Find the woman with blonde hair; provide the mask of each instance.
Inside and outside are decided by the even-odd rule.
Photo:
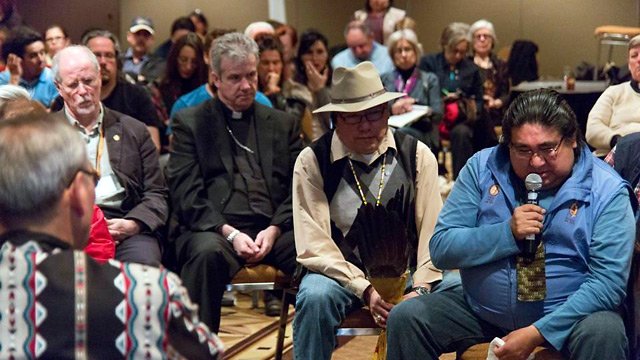
[[[399,129],[410,134],[422,141],[430,148],[433,153],[437,154],[440,147],[439,135],[437,125],[441,119],[442,109],[442,101],[440,93],[440,88],[437,76],[433,73],[420,70],[417,66],[418,60],[422,54],[422,48],[414,31],[409,29],[402,29],[391,34],[388,40],[388,49],[395,66],[394,71],[383,74],[381,78],[385,88],[389,91],[396,92],[401,92],[406,95],[399,99],[392,101],[391,110],[392,115],[398,115],[411,111],[414,104],[429,106],[429,113],[411,125]]]

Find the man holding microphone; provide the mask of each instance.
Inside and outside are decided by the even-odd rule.
[[[431,258],[439,269],[460,269],[463,286],[402,302],[393,308],[388,321],[388,359],[436,359],[443,352],[462,351],[473,345],[499,337],[506,343],[494,351],[499,359],[526,359],[536,346],[542,345],[560,350],[567,359],[623,359],[627,357],[627,342],[622,318],[617,311],[624,298],[634,244],[636,201],[628,184],[606,165],[591,154],[580,133],[574,113],[554,90],[537,90],[520,95],[510,106],[503,120],[504,141],[499,145],[479,152],[467,162],[444,206],[430,244]],[[524,184],[537,174],[542,183],[537,194],[539,205],[527,203],[527,191],[537,190]],[[531,253],[523,252],[527,239],[541,240]]]

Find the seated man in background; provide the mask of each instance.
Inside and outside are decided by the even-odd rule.
[[[296,317],[294,321],[294,359],[330,359],[336,345],[335,330],[346,316],[366,304],[378,325],[384,327],[392,305],[384,301],[365,275],[360,249],[349,245],[348,237],[360,208],[367,203],[386,206],[400,189],[409,200],[405,205],[403,223],[411,224],[407,230],[417,238],[417,253],[412,253],[411,262],[417,267],[413,275],[412,288],[403,299],[407,299],[440,290],[443,273],[432,265],[428,249],[429,243],[442,203],[438,187],[437,160],[426,145],[401,132],[388,129],[389,107],[388,102],[405,94],[385,92],[377,71],[371,62],[364,62],[353,68],[337,68],[333,74],[332,102],[314,112],[331,112],[335,131],[329,132],[301,152],[294,169],[293,206],[297,261],[311,271],[303,277],[296,301]]]
[[[17,85],[27,89],[32,99],[41,102],[44,106],[48,108],[53,100],[59,95],[54,83],[53,75],[50,69],[46,67],[46,54],[43,36],[31,28],[25,27],[18,27],[11,31],[7,39],[2,46],[2,58],[5,62],[7,68],[4,72],[0,73],[0,85],[8,84]]]
[[[291,274],[295,268],[295,252],[292,227],[291,184],[294,162],[302,147],[300,124],[290,115],[256,103],[258,46],[254,41],[239,33],[230,33],[216,39],[212,46],[210,66],[212,80],[217,89],[217,98],[179,112],[174,116],[173,145],[167,169],[167,174],[173,206],[179,223],[179,235],[174,242],[180,273],[184,283],[200,306],[200,317],[215,332],[219,330],[221,301],[226,284],[246,264],[267,263]],[[265,307],[278,316],[279,302],[274,301]]]
[[[332,68],[343,67],[353,67],[364,61],[369,61],[373,63],[377,69],[379,74],[383,74],[393,71],[395,67],[386,47],[378,43],[373,40],[373,35],[369,27],[363,22],[355,20],[348,23],[343,34],[348,48],[340,52],[334,56],[331,62]]]
[[[110,232],[117,244],[115,258],[122,261],[136,262],[160,266],[161,256],[159,240],[161,230],[168,218],[168,193],[165,182],[158,160],[158,153],[148,131],[142,122],[125,115],[109,109],[100,102],[101,88],[100,66],[94,54],[85,46],[72,46],[62,50],[54,57],[52,69],[55,75],[56,83],[65,104],[64,109],[56,113],[53,117],[73,124],[85,140],[90,160],[101,176],[96,191],[96,203],[103,211],[106,217]]]
[[[499,359],[526,359],[538,344],[553,347],[569,359],[626,359],[628,345],[622,318],[617,311],[624,298],[634,244],[635,222],[632,206],[636,208],[636,201],[630,187],[614,170],[592,155],[582,137],[573,111],[557,92],[544,89],[521,94],[509,107],[503,119],[503,143],[474,155],[462,170],[443,208],[430,244],[430,252],[435,265],[444,269],[460,269],[462,285],[429,297],[421,297],[399,304],[391,313],[388,323],[388,359],[436,359],[444,352],[463,351],[474,344],[501,337],[505,344],[494,351]],[[539,204],[526,203],[537,194]]]
[[[160,149],[160,134],[163,133],[165,127],[157,113],[150,97],[142,86],[132,84],[125,79],[119,68],[120,45],[116,36],[107,30],[96,29],[88,32],[82,37],[82,44],[88,47],[94,54],[98,60],[100,67],[100,74],[102,81],[100,99],[105,106],[142,122],[146,125],[157,148]],[[50,111],[60,111],[64,105],[63,97],[58,97]]]
[[[196,308],[174,274],[147,266],[114,262],[100,265],[80,251],[86,245],[93,213],[94,189],[99,177],[89,161],[83,140],[68,122],[32,114],[0,123],[0,265],[2,332],[8,335],[0,337],[0,359],[46,358],[61,359],[167,358],[168,353],[192,359],[221,359],[223,350],[220,340],[197,318]]]
[[[190,17],[183,16],[178,18],[173,21],[171,28],[171,34],[170,38],[157,47],[154,53],[156,57],[165,61],[167,60],[170,50],[172,46],[180,37],[184,36],[190,32],[195,32],[195,26]]]

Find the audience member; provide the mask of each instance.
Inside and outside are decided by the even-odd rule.
[[[51,62],[53,57],[57,52],[71,44],[71,42],[65,29],[58,25],[52,25],[45,30],[45,42],[47,54],[46,57],[47,66],[51,66]]]
[[[352,69],[336,68],[333,77],[332,102],[315,112],[331,112],[335,130],[328,133],[302,151],[295,164],[293,184],[293,208],[297,261],[310,271],[302,279],[296,301],[296,317],[294,321],[294,359],[329,359],[336,345],[335,330],[347,315],[366,304],[377,325],[385,327],[388,314],[393,305],[384,301],[365,276],[359,249],[346,239],[359,212],[367,203],[385,207],[400,191],[405,202],[400,221],[409,225],[406,231],[417,239],[417,251],[412,254],[412,264],[417,264],[412,283],[413,288],[403,299],[408,299],[433,290],[443,274],[432,265],[428,247],[442,202],[438,187],[437,160],[425,145],[414,138],[388,128],[389,109],[388,102],[405,94],[386,92],[372,63],[364,62]]]
[[[323,34],[313,28],[302,33],[295,63],[294,77],[285,84],[285,91],[292,98],[298,99],[304,102],[307,109],[311,112],[329,103],[331,98],[330,91],[332,72],[328,55],[328,40]],[[332,128],[329,112],[313,113],[309,126],[302,124],[304,136],[307,142],[315,141]]]
[[[56,83],[65,104],[64,109],[54,114],[55,118],[72,124],[85,140],[90,159],[101,176],[96,188],[96,203],[105,213],[110,232],[116,242],[116,259],[159,266],[161,258],[159,241],[161,229],[167,220],[168,214],[168,194],[163,175],[158,162],[158,154],[149,133],[143,123],[128,116],[109,109],[100,102],[101,87],[100,66],[96,57],[89,49],[83,46],[71,46],[60,51],[54,58],[52,69],[55,75]]]
[[[628,66],[632,80],[620,84],[611,86],[604,91],[591,110],[588,116],[586,131],[586,138],[588,143],[595,148],[594,154],[599,157],[604,157],[616,143],[620,137],[640,131],[640,121],[638,109],[640,109],[640,90],[639,86],[640,76],[640,34],[630,40],[628,46]]]
[[[127,41],[130,47],[124,55],[122,71],[130,75],[138,82],[148,82],[153,81],[162,75],[164,68],[164,61],[153,56],[150,51],[153,44],[155,31],[151,19],[147,17],[137,17],[133,19],[127,34]]]
[[[146,126],[157,148],[160,148],[162,134],[165,127],[154,108],[153,102],[143,87],[127,82],[119,69],[121,65],[118,60],[121,54],[119,42],[116,36],[108,30],[91,30],[83,36],[82,43],[92,51],[98,60],[100,67],[100,73],[102,82],[100,99],[106,107],[132,117],[143,122]]]
[[[185,108],[198,105],[215,97],[216,90],[212,78],[210,68],[211,67],[210,58],[211,46],[214,40],[228,33],[236,32],[234,30],[215,29],[205,37],[204,48],[204,56],[205,62],[209,68],[208,82],[204,84],[192,91],[180,97],[171,109],[170,115],[172,119],[177,112]],[[269,99],[261,91],[256,91],[255,100],[256,102],[269,107],[273,107],[273,106]],[[170,134],[171,130],[169,127],[168,131]]]
[[[478,68],[468,56],[470,42],[469,25],[462,23],[450,23],[443,31],[440,41],[442,51],[435,54],[426,55],[420,60],[419,69],[437,74],[440,87],[443,94],[444,108],[443,122],[440,127],[441,137],[450,138],[452,158],[453,178],[457,178],[459,172],[474,152],[473,144],[475,119],[483,107],[483,93],[481,76]],[[476,102],[467,108],[467,114],[460,110],[461,106],[467,105],[465,99]]]
[[[628,359],[637,360],[640,355],[640,307],[639,309],[640,291],[640,222],[636,221],[636,239],[631,268],[627,285],[627,294],[622,312],[629,343],[629,355]],[[640,132],[622,136],[604,160],[616,170],[622,178],[629,182],[634,191],[636,197],[640,203],[640,168],[638,165],[638,153],[640,153]]]
[[[50,69],[46,67],[45,52],[45,48],[42,36],[33,29],[25,27],[18,27],[10,32],[9,37],[2,47],[2,57],[7,65],[6,70],[0,74],[0,85],[7,84],[18,85],[27,89],[32,99],[39,101],[46,107],[49,107],[52,101],[59,95],[54,83],[53,75]]]
[[[617,311],[624,297],[634,244],[635,222],[632,206],[636,204],[631,188],[614,170],[593,156],[582,137],[573,111],[557,92],[545,89],[521,94],[508,108],[503,121],[504,141],[498,146],[484,150],[473,156],[463,169],[441,212],[429,249],[435,265],[444,269],[459,269],[463,284],[433,296],[420,297],[396,305],[388,320],[388,359],[436,359],[444,352],[463,351],[474,344],[500,337],[506,343],[494,350],[499,359],[526,359],[536,346],[543,344],[560,351],[567,359],[626,359],[627,341],[621,316]],[[532,173],[540,175],[541,188],[537,192],[540,205],[528,204],[525,184]],[[535,237],[530,249],[525,243],[529,237]]]
[[[484,104],[482,116],[477,120],[485,124],[478,124],[474,130],[474,147],[476,151],[490,146],[497,146],[498,140],[493,127],[501,124],[503,113],[510,96],[509,81],[507,63],[496,56],[493,52],[497,39],[493,24],[488,21],[483,19],[477,21],[471,25],[470,30],[472,37],[472,45],[473,61],[480,70],[483,87],[483,96]]]
[[[375,41],[369,27],[363,22],[355,20],[348,23],[343,34],[348,48],[336,54],[331,61],[332,68],[343,67],[353,67],[364,61],[370,61],[375,65],[379,73],[385,73],[393,71],[394,67],[393,63],[387,51],[386,47]]]
[[[287,96],[283,89],[283,85],[285,81],[283,74],[284,63],[283,58],[283,49],[282,45],[274,35],[261,34],[256,41],[259,49],[258,69],[258,89],[266,95],[275,108],[289,113],[293,115],[300,121],[305,111],[305,104],[301,101]]]
[[[271,20],[268,21],[275,29],[274,35],[281,41],[283,48],[284,74],[286,79],[291,78],[294,68],[293,62],[295,58],[295,52],[298,41],[298,37],[296,29],[289,25],[275,21]]]
[[[179,17],[172,23],[171,30],[171,37],[161,44],[155,51],[154,55],[159,58],[165,61],[168,59],[170,51],[172,47],[177,41],[180,38],[191,32],[195,32],[195,26],[190,17]]]
[[[293,116],[254,103],[257,84],[258,47],[255,42],[242,34],[232,33],[216,39],[212,46],[210,63],[212,80],[217,89],[217,97],[200,105],[179,112],[174,116],[173,146],[167,169],[173,207],[179,223],[178,235],[173,244],[185,285],[200,305],[200,318],[216,332],[219,328],[221,300],[226,284],[246,264],[264,263],[273,265],[289,274],[295,269],[295,253],[292,228],[291,183],[294,161],[302,147],[299,125]]]
[[[0,85],[0,122],[16,118],[23,118],[43,115],[48,113],[47,109],[39,102],[30,99],[28,92],[24,88],[14,85]],[[115,250],[114,240],[109,233],[106,221],[102,212],[98,207],[94,205],[93,212],[93,219],[91,224],[88,242],[84,250],[85,253],[101,263],[114,258]]]
[[[429,106],[428,113],[409,126],[404,126],[401,130],[415,137],[427,145],[434,154],[438,154],[440,147],[440,138],[438,128],[442,115],[442,101],[438,79],[434,73],[420,70],[417,65],[422,53],[422,48],[414,31],[409,29],[395,31],[388,39],[389,54],[393,59],[396,69],[392,72],[384,74],[380,77],[387,90],[402,92],[404,96],[391,102],[391,115],[398,115],[409,112],[413,109],[413,104]]]
[[[354,14],[354,18],[367,24],[371,30],[374,40],[381,44],[388,45],[387,41],[390,35],[395,31],[395,25],[406,17],[406,11],[393,7],[393,0],[365,0],[365,10],[357,10]]]
[[[166,271],[142,265],[116,262],[100,265],[78,250],[86,245],[93,214],[94,189],[99,177],[88,160],[84,142],[67,122],[54,120],[37,114],[0,123],[0,201],[0,264],[4,298],[0,305],[6,335],[0,338],[1,357],[9,359],[42,358],[68,359],[75,358],[165,358],[170,354],[180,358],[203,359],[222,359],[223,349],[221,342],[197,317],[196,308],[176,276]]]
[[[246,27],[244,31],[244,35],[254,40],[256,40],[259,35],[264,34],[275,34],[275,30],[272,25],[266,22],[261,21],[259,22],[255,22],[251,23]]]
[[[195,33],[199,35],[203,43],[208,32],[208,20],[200,9],[194,9],[189,16],[194,25],[195,29]]]
[[[207,67],[204,61],[203,45],[198,36],[193,32],[185,35],[177,40],[170,51],[164,76],[160,79],[158,88],[162,96],[162,100],[167,109],[171,109],[179,97],[192,91],[207,82]]]

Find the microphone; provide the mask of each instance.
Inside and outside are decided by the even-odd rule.
[[[525,186],[527,190],[527,204],[538,205],[538,191],[542,186],[542,179],[540,175],[536,173],[529,173],[525,179]],[[526,236],[523,242],[522,255],[524,257],[525,263],[531,263],[535,257],[536,251],[540,241],[540,234],[531,234]]]

